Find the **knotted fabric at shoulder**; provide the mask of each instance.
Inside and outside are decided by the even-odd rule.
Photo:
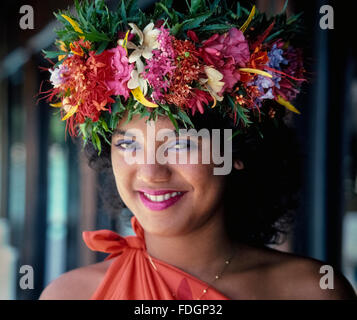
[[[137,249],[142,250],[146,250],[143,228],[141,226],[134,215],[131,220],[132,227],[137,236],[129,236],[123,237],[117,233],[113,231],[109,230],[85,231],[82,234],[83,239],[87,246],[93,251],[97,251],[111,254],[105,259],[107,260],[119,255],[128,247]]]

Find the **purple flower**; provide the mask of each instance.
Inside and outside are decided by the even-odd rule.
[[[281,69],[280,65],[283,64],[287,65],[288,63],[288,62],[283,56],[283,50],[279,48],[277,48],[277,44],[275,43],[272,48],[270,52],[268,52],[269,61],[268,66],[275,69],[280,70],[282,70]]]
[[[257,98],[257,102],[260,104],[262,100],[269,99],[275,99],[273,91],[274,86],[280,90],[280,85],[281,77],[275,73],[268,71],[273,76],[271,79],[260,75],[256,78],[257,79],[248,85],[253,85],[257,86],[259,91],[262,95]],[[281,64],[288,64],[288,62],[283,56],[284,51],[278,47],[276,43],[275,43],[272,48],[268,53],[269,60],[268,65],[269,67],[277,70],[281,70]]]

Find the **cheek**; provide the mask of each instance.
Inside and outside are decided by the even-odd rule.
[[[129,189],[130,183],[130,178],[132,175],[132,167],[134,167],[126,163],[126,162],[123,157],[122,157],[117,154],[112,149],[112,166],[117,188],[119,193],[121,197],[124,202],[127,197],[127,193],[130,188]]]
[[[210,203],[218,201],[222,197],[224,186],[224,176],[214,175],[213,170],[214,166],[210,165],[204,165],[185,165],[181,166],[180,171],[184,177],[192,186],[194,190],[193,196],[200,202],[203,198],[205,203],[209,202]]]

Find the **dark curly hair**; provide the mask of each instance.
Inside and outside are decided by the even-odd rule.
[[[251,126],[245,132],[234,137],[232,141],[233,158],[239,158],[244,164],[244,170],[233,170],[227,177],[226,191],[224,194],[226,231],[231,240],[257,246],[282,243],[294,220],[294,214],[300,203],[300,195],[302,183],[302,161],[303,157],[295,129],[287,124],[285,107],[276,107],[276,118],[261,122],[259,126]],[[110,146],[104,142],[100,157],[90,142],[85,146],[85,153],[88,159],[89,166],[101,174],[101,198],[107,212],[113,214],[118,214],[125,205],[120,198],[117,190],[111,165],[111,154]],[[197,113],[190,118],[198,131],[203,128],[216,129],[234,128],[232,119],[222,116],[214,109],[208,109],[204,114]],[[266,113],[270,107],[266,105],[261,110]]]

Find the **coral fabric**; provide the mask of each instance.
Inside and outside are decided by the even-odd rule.
[[[151,263],[146,248],[143,229],[137,220],[134,215],[131,220],[132,227],[137,236],[131,236],[123,237],[116,233],[109,230],[87,231],[83,232],[83,239],[86,244],[91,250],[110,253],[106,260],[113,259],[101,283],[92,296],[91,300],[195,300],[199,298],[203,300],[230,300],[227,297],[212,287],[209,287],[206,293],[202,296],[204,289],[207,289],[208,284],[200,280],[176,267],[154,258],[151,258],[154,264]]]

